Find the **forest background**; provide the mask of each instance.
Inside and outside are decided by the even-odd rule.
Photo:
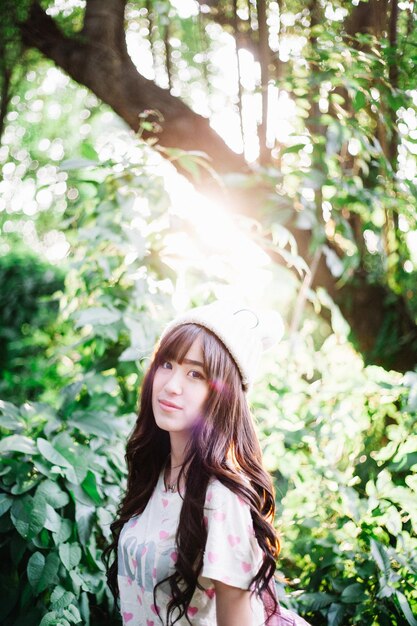
[[[304,615],[314,626],[417,625],[417,369],[417,172],[416,7],[414,2],[298,0],[171,1],[75,0],[3,0],[0,11],[1,102],[0,263],[1,458],[0,463],[1,624],[12,626],[84,624],[102,626],[120,623],[107,588],[101,557],[125,480],[124,444],[135,418],[138,390],[155,338],[175,312],[215,297],[239,297],[244,302],[279,309],[286,322],[286,337],[269,356],[262,376],[250,395],[267,467],[274,477],[277,497],[277,523],[284,544],[278,566],[282,576],[278,588],[282,603]]]

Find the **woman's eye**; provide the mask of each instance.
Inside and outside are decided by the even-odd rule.
[[[204,380],[205,378],[203,374],[198,371],[194,370],[193,369],[190,373],[191,377],[194,378]]]
[[[164,361],[163,363],[162,361],[161,367],[165,369],[171,369],[172,365],[171,364],[169,361]]]

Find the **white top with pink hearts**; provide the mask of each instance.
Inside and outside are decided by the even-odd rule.
[[[169,585],[165,584],[158,588],[156,604],[153,595],[155,583],[173,573],[176,557],[175,536],[182,504],[180,494],[165,491],[162,473],[154,492],[142,514],[133,518],[125,524],[120,535],[118,553],[118,577],[121,610],[124,626],[157,626],[165,621],[165,609],[170,597]],[[193,626],[216,626],[216,601],[213,580],[217,580],[236,587],[247,589],[253,576],[260,568],[262,552],[254,535],[249,506],[230,490],[217,480],[211,480],[207,491],[204,510],[204,518],[208,533],[203,566],[199,581],[205,590],[196,589],[188,610],[188,615]],[[262,601],[254,594],[251,598],[253,617],[252,626],[264,625],[264,609]],[[179,626],[190,625],[183,617],[175,623]]]

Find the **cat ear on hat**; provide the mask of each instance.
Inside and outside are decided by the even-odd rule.
[[[271,348],[281,340],[284,334],[285,329],[283,320],[280,314],[275,311],[263,311],[259,313],[259,329],[263,352]]]
[[[256,329],[259,325],[260,321],[259,316],[255,311],[249,308],[243,307],[241,308],[237,308],[232,312],[233,317],[238,318],[238,322],[248,330]]]

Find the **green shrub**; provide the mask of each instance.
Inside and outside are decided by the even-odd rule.
[[[124,482],[124,443],[132,425],[143,371],[141,359],[148,355],[164,322],[172,318],[172,298],[186,287],[192,302],[199,305],[226,276],[206,276],[201,268],[187,267],[179,279],[166,263],[165,238],[170,229],[169,200],[154,166],[118,167],[79,172],[79,199],[67,208],[65,236],[71,244],[57,322],[65,332],[50,337],[44,349],[57,364],[58,379],[48,381],[36,402],[16,406],[3,401],[0,420],[0,532],[2,549],[0,621],[7,626],[60,624],[110,625],[119,619],[107,590],[101,557]],[[417,588],[416,418],[417,373],[403,375],[364,365],[347,340],[349,329],[324,292],[307,294],[314,306],[314,314],[308,303],[301,331],[281,343],[264,376],[254,390],[252,400],[268,468],[274,473],[277,496],[277,519],[284,539],[280,568],[290,584],[280,587],[284,602],[308,617],[314,626],[416,626]],[[325,326],[316,313],[323,306],[329,307],[332,327]],[[283,288],[296,287],[282,268],[276,269]]]
[[[279,523],[284,541],[280,569],[290,582],[288,603],[317,625],[340,626],[344,625],[417,626],[417,436],[415,432],[417,408],[417,374],[412,372],[404,375],[372,366],[366,367],[340,331],[326,339],[319,350],[314,350],[307,335],[294,347],[283,343],[275,377],[269,381],[269,392],[260,389],[255,397],[267,463],[275,475]]]
[[[1,464],[0,527],[2,547],[0,622],[6,626],[21,626],[85,624],[94,623],[104,624],[113,611],[113,603],[106,585],[104,567],[100,556],[110,536],[109,525],[114,517],[124,480],[124,443],[135,417],[131,415],[117,417],[111,412],[100,411],[94,412],[79,410],[65,416],[66,408],[81,391],[80,386],[73,386],[62,395],[64,402],[59,413],[54,413],[49,406],[39,404],[27,404],[19,409],[10,403],[2,402],[0,424],[3,437],[0,443]]]
[[[13,249],[0,257],[0,370],[2,375],[0,383],[0,397],[20,403],[37,398],[49,386],[55,383],[62,385],[62,378],[57,369],[56,361],[49,360],[45,350],[50,342],[50,336],[56,332],[55,322],[59,311],[59,300],[52,298],[53,294],[64,287],[64,271],[44,261],[21,245],[13,242]]]

